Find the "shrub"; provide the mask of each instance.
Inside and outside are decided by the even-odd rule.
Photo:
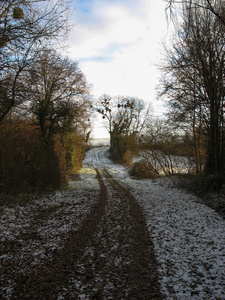
[[[206,175],[204,174],[199,174],[197,175],[186,175],[180,176],[178,186],[179,184],[179,187],[183,188],[189,192],[193,193],[201,197],[202,196],[208,193],[217,192],[219,192],[222,188],[222,186],[224,182],[223,176],[219,174]]]
[[[199,196],[201,202],[214,210],[224,218],[225,218],[225,188],[224,186],[225,182],[224,178],[224,174],[204,175],[205,174],[197,175],[185,175],[179,176],[178,181],[179,182],[175,181],[175,186],[178,186],[178,188],[182,188],[189,192]]]
[[[139,161],[141,162],[134,163],[130,170],[130,175],[138,179],[153,179],[159,176],[159,175],[155,169],[150,165],[147,164],[143,161]]]
[[[1,135],[0,144],[0,190],[7,193],[29,191],[41,191],[47,188],[58,188],[61,184],[61,176],[59,168],[58,161],[53,145],[47,145],[40,134],[32,124],[26,121],[22,120],[11,122],[10,126],[0,128],[0,137]]]
[[[132,151],[131,150],[127,150],[124,155],[123,157],[123,161],[127,166],[131,166],[132,164],[132,159],[131,161],[132,157]]]
[[[76,134],[66,134],[68,135],[56,134],[52,139],[46,140],[41,134],[39,129],[33,122],[28,120],[10,119],[3,122],[0,127],[0,192],[11,193],[43,192],[50,189],[56,189],[66,184],[68,180],[68,175],[71,170],[75,172],[81,168],[85,149],[83,136]]]

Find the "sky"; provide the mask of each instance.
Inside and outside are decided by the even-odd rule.
[[[165,8],[166,4],[163,0],[73,0],[73,5],[75,9],[72,21],[74,25],[69,37],[69,50],[71,58],[79,62],[79,65],[92,87],[91,93],[95,99],[104,94],[114,96],[118,95],[136,97],[142,99],[151,104],[155,115],[162,115],[164,109],[162,103],[157,98],[156,86],[159,82],[160,74],[156,66],[162,58],[162,40],[168,36],[168,24],[166,20]],[[108,136],[107,132],[98,121],[92,134],[96,137],[104,137]]]

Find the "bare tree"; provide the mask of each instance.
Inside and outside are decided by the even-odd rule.
[[[119,161],[123,161],[123,158],[127,150],[134,150],[139,135],[144,126],[146,118],[144,117],[149,113],[149,108],[145,111],[145,103],[141,100],[137,98],[119,96],[114,98],[107,95],[103,95],[99,100],[99,104],[97,110],[102,116],[102,118],[107,120],[107,127],[109,131],[110,135],[110,150],[112,154],[113,159]]]
[[[174,16],[175,14],[176,6],[181,6],[186,11],[192,12],[190,11],[193,9],[203,9],[208,11],[212,14],[224,25],[225,25],[225,4],[224,0],[164,0],[167,4],[166,10],[170,12],[170,15]]]
[[[171,174],[183,172],[190,172],[193,167],[193,154],[192,147],[193,139],[188,135],[184,135],[184,131],[179,129],[175,131],[173,124],[172,125],[166,120],[153,119],[148,122],[143,135],[142,140],[142,146],[141,155],[144,159],[146,165],[150,167],[150,169],[155,170],[159,174],[171,175]]]
[[[26,70],[32,64],[40,50],[51,42],[58,40],[66,34],[68,30],[67,24],[69,13],[69,1],[59,0],[55,1],[39,0],[6,0],[0,2],[0,84],[0,88],[3,93],[0,97],[0,105],[1,109],[0,116],[0,122],[4,119],[13,107],[17,105],[17,103],[21,101],[17,92],[17,82]]]
[[[83,119],[85,116],[88,120],[88,108],[90,104],[88,95],[89,91],[85,77],[79,68],[77,63],[67,58],[63,58],[55,51],[46,49],[41,52],[27,74],[24,78],[26,85],[26,91],[24,94],[29,102],[25,104],[31,106],[31,112],[36,116],[42,135],[47,141],[50,140],[54,133],[60,132],[65,133],[72,130],[78,132],[84,122]]]
[[[217,172],[221,172],[224,167],[223,164],[223,142],[224,136],[223,132],[224,122],[224,114],[223,110],[224,104],[224,56],[225,36],[224,27],[217,17],[204,8],[198,9],[194,8],[189,11],[184,11],[183,18],[184,22],[178,32],[178,39],[173,43],[172,50],[167,51],[167,63],[163,68],[165,76],[163,84],[164,88],[164,92],[170,100],[171,109],[170,118],[177,124],[181,124],[192,129],[196,144],[200,141],[204,134],[207,141],[207,152],[206,171],[212,173]]]

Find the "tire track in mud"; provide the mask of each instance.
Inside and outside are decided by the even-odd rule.
[[[78,261],[76,271],[71,275],[68,286],[61,287],[60,299],[129,299],[133,300],[142,299],[162,299],[157,271],[157,265],[154,252],[154,248],[149,235],[141,209],[135,199],[128,190],[118,183],[105,169],[101,169],[102,179],[108,191],[108,196],[104,214],[82,256]]]
[[[107,191],[98,170],[96,168],[96,174],[100,187],[99,198],[89,214],[83,222],[81,228],[77,231],[70,232],[63,248],[57,250],[53,253],[52,260],[47,263],[45,267],[41,266],[41,267],[33,270],[27,274],[23,274],[18,278],[16,280],[16,284],[11,299],[57,299],[58,292],[58,288],[64,284],[67,284],[67,278],[76,266],[76,263],[83,253],[100,220],[105,208],[107,196]]]
[[[95,169],[97,178],[100,186],[100,192],[98,200],[78,231],[70,233],[63,249],[58,249],[54,254],[51,260],[46,265],[36,269],[18,279],[16,288],[11,299],[56,299],[60,300],[65,299],[100,299],[162,299],[157,271],[157,265],[154,253],[154,248],[148,232],[144,217],[140,207],[131,193],[109,174],[106,169]]]
[[[128,299],[163,299],[162,295],[160,292],[160,286],[157,271],[157,263],[154,251],[154,246],[149,235],[144,216],[140,207],[136,200],[129,190],[123,186],[105,169],[103,169],[104,175],[107,181],[112,187],[112,188],[120,193],[120,198],[122,201],[124,207],[125,205],[129,216],[130,227],[128,232],[125,233],[127,238],[129,238],[129,250],[127,254],[130,258],[129,272],[127,278],[127,284],[129,285],[129,289]]]

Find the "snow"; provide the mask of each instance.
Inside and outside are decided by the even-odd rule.
[[[0,241],[2,245],[15,245],[15,247],[2,248],[0,252],[0,264],[11,260],[13,265],[17,265],[19,272],[24,273],[27,267],[43,264],[50,258],[54,249],[62,247],[67,234],[71,229],[78,230],[84,218],[90,211],[98,196],[99,186],[96,176],[95,168],[106,168],[122,185],[129,187],[142,209],[145,217],[149,232],[154,244],[162,293],[166,299],[225,299],[225,220],[211,209],[200,203],[198,198],[183,191],[169,186],[168,182],[164,177],[153,180],[135,180],[130,178],[127,169],[120,165],[113,164],[109,158],[107,148],[96,148],[87,152],[80,175],[80,179],[71,182],[66,190],[59,191],[38,199],[33,199],[22,205],[16,204],[0,206]],[[10,299],[14,285],[13,279],[6,278],[0,290],[6,299]],[[122,264],[118,259],[115,264]]]
[[[58,249],[64,246],[64,242],[69,231],[79,229],[85,216],[89,213],[98,196],[99,190],[98,180],[92,174],[87,181],[76,181],[72,182],[68,189],[56,192],[40,198],[34,199],[23,205],[12,204],[8,207],[7,205],[0,207],[0,241],[1,245],[0,252],[0,270],[6,270],[12,265],[14,266],[13,271],[19,274],[23,274],[32,267],[43,265],[50,260],[55,249]],[[11,299],[12,292],[15,284],[14,279],[11,280],[12,274],[4,274],[3,282],[0,280],[0,296],[4,299]]]
[[[143,210],[150,235],[153,240],[154,246],[159,267],[158,269],[160,276],[161,290],[167,299],[225,299],[225,220],[211,209],[200,203],[198,198],[183,191],[168,186],[167,181],[162,178],[154,180],[133,180],[128,175],[128,170],[120,165],[113,164],[108,158],[108,153],[106,149],[97,149],[98,160],[98,164],[104,166],[123,185],[128,186]],[[87,157],[85,162],[90,164],[91,160],[96,154],[96,150],[92,150]]]
[[[225,221],[210,209],[202,204],[198,203],[196,198],[178,190],[162,186],[157,183],[148,182],[140,184],[136,182],[131,182],[130,188],[143,209],[145,214],[148,227],[151,236],[153,240],[159,265],[159,270],[161,277],[161,284],[163,293],[170,299],[171,295],[176,295],[177,299],[225,299],[225,233]]]
[[[177,174],[175,173],[182,174],[192,173],[195,172],[196,167],[191,158],[184,157],[180,156],[170,155],[166,155],[159,151],[142,150],[139,154],[139,155],[132,158],[133,163],[141,161],[143,161],[143,159],[146,163],[150,163],[157,172],[162,175],[173,174]]]

